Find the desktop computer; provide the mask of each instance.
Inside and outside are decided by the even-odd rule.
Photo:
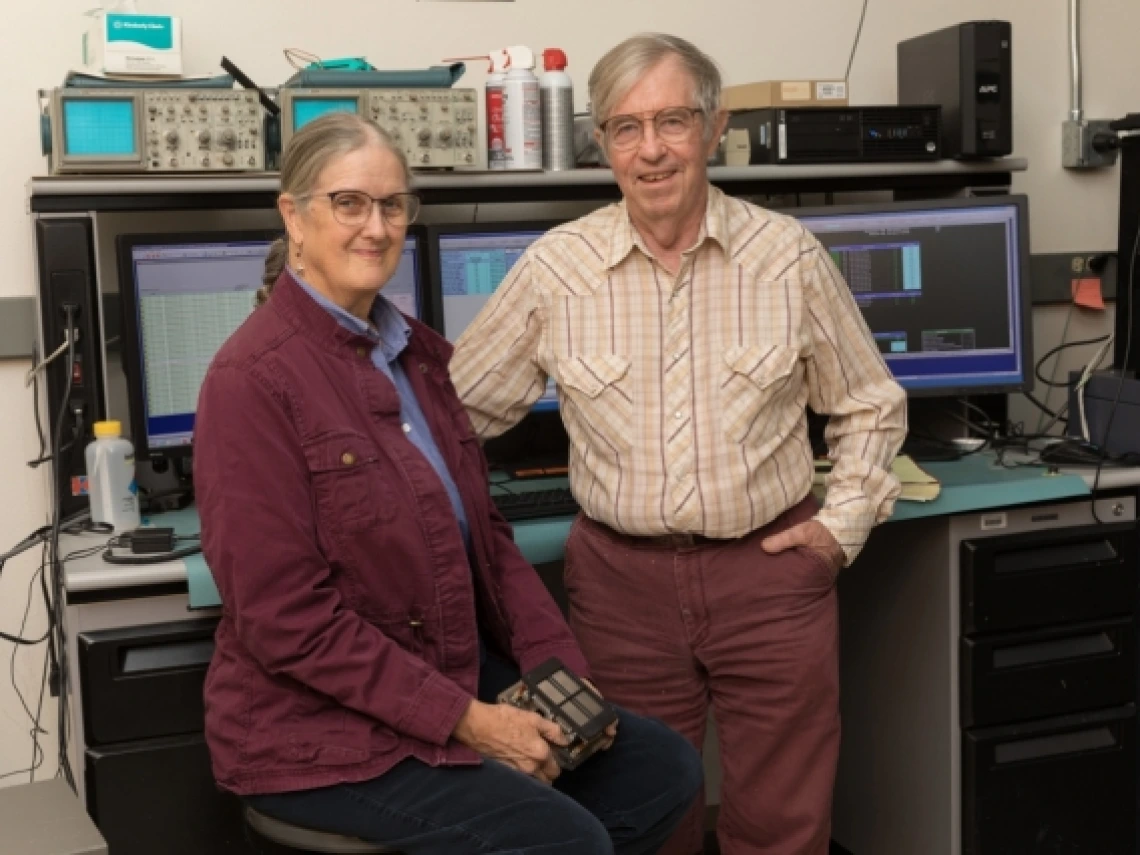
[[[883,361],[912,400],[912,416],[944,410],[946,398],[999,396],[1029,389],[1033,386],[1028,252],[1028,202],[1024,195],[1012,195],[915,202],[876,203],[790,211],[819,240],[839,269],[879,348]],[[510,223],[438,227],[429,231],[432,289],[437,301],[436,328],[453,341],[466,328],[528,246],[553,224]],[[557,410],[555,390],[549,388],[532,415],[515,429],[487,446],[489,458],[507,468],[521,458],[557,455],[564,460],[569,446],[557,416],[539,430],[533,422],[542,409]],[[933,445],[922,449],[915,435],[909,448],[917,457],[933,457]],[[916,433],[945,431],[918,423]]]
[[[532,222],[450,225],[429,228],[429,254],[433,261],[432,278],[435,312],[434,327],[450,341],[454,342],[478,314],[515,264],[531,244],[561,222]],[[533,410],[540,412],[557,410],[557,394],[552,380]]]
[[[428,229],[433,327],[452,342],[468,327],[530,245],[561,222],[528,221],[524,222],[435,226]],[[565,475],[570,443],[560,417],[556,387],[551,379],[528,415],[518,425],[483,445],[490,466],[517,478]],[[558,484],[543,490],[498,492],[493,496],[501,512],[511,521],[573,513],[578,509],[567,487]]]
[[[795,216],[815,235],[840,270],[875,339],[885,363],[910,396],[945,397],[1025,391],[1033,386],[1028,261],[1028,203],[1024,195],[836,207],[795,211]]]
[[[261,287],[265,258],[271,242],[281,235],[276,231],[225,232],[121,235],[117,242],[122,298],[123,365],[127,380],[132,440],[138,460],[168,460],[191,456],[198,393],[210,363],[224,342],[253,311],[256,291]],[[382,293],[404,313],[417,318],[423,314],[422,261],[422,231],[412,229],[408,233],[400,266]]]
[[[959,453],[940,437],[965,435],[961,423],[946,414],[946,399],[983,396],[980,400],[999,420],[1005,416],[1004,395],[1033,388],[1028,251],[1028,204],[1025,196],[1015,195],[914,202],[840,206],[791,212],[819,239],[842,274],[877,343],[884,362],[910,398],[911,434],[903,450],[918,459],[953,459]],[[822,442],[822,424],[813,418],[813,446]]]

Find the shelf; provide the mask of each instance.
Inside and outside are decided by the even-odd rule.
[[[75,213],[93,211],[180,210],[223,208],[232,209],[259,209],[273,207],[278,189],[277,172],[228,176],[61,176],[34,178],[28,182],[29,209],[33,213]],[[732,195],[814,192],[890,191],[951,192],[967,188],[1003,188],[1009,186],[1012,173],[1027,169],[1025,158],[1006,158],[989,161],[965,162],[946,160],[924,163],[844,164],[793,166],[712,167],[709,180]],[[426,204],[460,204],[480,202],[523,202],[619,199],[619,190],[609,169],[580,169],[567,172],[463,172],[415,175],[415,186]]]

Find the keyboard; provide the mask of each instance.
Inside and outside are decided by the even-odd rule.
[[[543,489],[493,495],[492,499],[495,505],[506,520],[511,521],[574,515],[580,510],[568,486],[563,488]]]

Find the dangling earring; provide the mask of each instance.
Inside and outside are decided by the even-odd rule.
[[[303,242],[298,242],[296,252],[296,260],[295,268],[298,274],[304,274],[305,267],[301,258],[303,246]]]

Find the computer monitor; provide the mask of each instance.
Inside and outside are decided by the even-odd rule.
[[[253,312],[255,293],[261,287],[265,255],[280,231],[227,232],[121,235],[117,243],[123,311],[123,357],[130,403],[132,440],[138,458],[182,457],[191,453],[198,394],[208,366],[223,343]],[[382,293],[401,310],[417,319],[422,314],[422,230],[409,230],[400,266]]]
[[[792,212],[823,244],[842,273],[893,375],[911,396],[941,396],[1026,391],[1033,385],[1031,340],[1027,198],[1019,195],[824,208]]]
[[[450,341],[454,342],[473,320],[505,278],[507,274],[531,244],[561,222],[526,222],[438,226],[428,230],[433,262],[433,291],[437,302],[435,327]],[[550,380],[544,393],[534,405],[535,411],[556,410],[558,405],[554,381]]]

